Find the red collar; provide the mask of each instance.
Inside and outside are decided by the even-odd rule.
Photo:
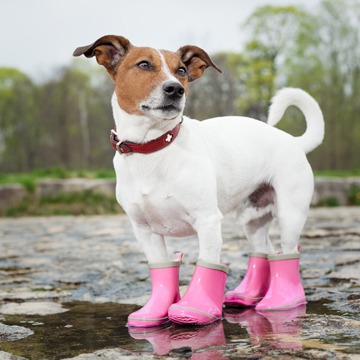
[[[117,137],[116,128],[111,131],[110,138],[110,142],[113,148],[121,154],[125,154],[133,152],[138,153],[148,154],[162,149],[171,144],[177,136],[179,132],[180,128],[181,121],[171,130],[167,132],[161,136],[153,140],[143,143],[135,143],[127,141],[120,142]]]

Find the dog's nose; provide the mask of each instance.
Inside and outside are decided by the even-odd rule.
[[[175,100],[181,98],[183,95],[185,91],[183,86],[180,83],[172,81],[167,81],[163,86],[163,90],[166,95],[171,99]]]

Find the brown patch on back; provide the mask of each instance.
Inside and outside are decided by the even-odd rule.
[[[249,200],[252,206],[256,208],[263,208],[269,205],[274,203],[275,199],[275,191],[272,185],[268,183],[261,183],[257,188],[249,197]]]

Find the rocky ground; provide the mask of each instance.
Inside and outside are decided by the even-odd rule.
[[[308,305],[294,311],[269,313],[265,316],[248,309],[243,310],[225,309],[223,320],[204,327],[187,327],[171,325],[149,331],[126,329],[126,316],[147,300],[150,289],[146,260],[134,239],[129,221],[125,215],[115,216],[8,218],[0,218],[0,359],[74,359],[78,360],[117,359],[191,358],[196,359],[360,359],[360,207],[337,207],[312,209],[301,240],[302,252],[301,262],[303,283],[307,294]],[[223,261],[231,267],[226,288],[234,288],[244,274],[247,262],[248,245],[241,230],[234,225],[233,216],[224,219],[223,233],[224,237]],[[168,239],[170,251],[182,250],[186,255],[181,270],[181,285],[184,292],[194,269],[198,250],[196,238]],[[271,236],[276,239],[279,232],[275,226]]]

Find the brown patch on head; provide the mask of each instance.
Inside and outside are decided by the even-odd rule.
[[[249,197],[249,200],[251,204],[254,208],[263,208],[275,202],[275,191],[272,185],[267,183],[261,183],[257,188]]]
[[[221,69],[213,62],[208,54],[202,49],[196,46],[191,45],[187,45],[180,48],[177,53],[180,57],[182,61],[188,69],[188,77],[189,81],[193,81],[197,79],[202,76],[207,67],[212,67],[221,73]]]
[[[187,85],[188,81],[186,73],[182,75],[178,72],[179,67],[184,67],[180,59],[178,54],[168,51],[158,51],[154,49],[146,47],[133,47],[119,66],[115,79],[115,90],[119,104],[123,110],[131,114],[143,115],[144,114],[139,104],[148,98],[157,87],[161,87],[164,82],[172,75],[182,84],[187,93]],[[164,68],[164,59],[166,64]]]
[[[115,90],[120,107],[130,114],[136,114],[141,115],[143,114],[139,106],[140,102],[146,99],[150,95],[154,88],[160,84],[164,79],[165,76],[162,72],[162,64],[160,54],[155,50],[150,48],[134,47],[128,54],[119,67],[115,79]],[[146,64],[149,64],[149,68],[146,70]],[[141,62],[145,65],[142,67]]]
[[[207,53],[199,47],[188,45],[179,49],[176,53],[164,50],[160,52],[154,49],[146,47],[135,47],[126,38],[115,35],[107,35],[100,38],[90,45],[79,47],[74,51],[73,55],[91,57],[95,56],[98,63],[104,66],[115,83],[115,90],[120,107],[130,114],[144,115],[144,111],[162,112],[167,113],[168,118],[178,115],[183,109],[185,102],[185,96],[188,91],[188,82],[195,80],[203,74],[206,68],[210,66],[221,72],[219,68],[212,61]],[[142,104],[144,102],[150,104]]]
[[[107,35],[102,37],[97,40],[92,44],[84,46],[79,47],[73,52],[73,56],[79,56],[83,55],[89,58],[96,56],[96,59],[99,64],[104,66],[113,80],[115,76],[118,66],[132,47],[132,46],[128,39],[121,36],[113,35]]]
[[[188,73],[187,73],[185,64],[182,61],[178,53],[173,52],[164,50],[161,50],[162,55],[163,55],[166,62],[166,64],[171,74],[172,75],[181,83],[185,90],[185,94],[187,95],[188,91]],[[186,71],[183,71],[183,67],[184,69]]]

